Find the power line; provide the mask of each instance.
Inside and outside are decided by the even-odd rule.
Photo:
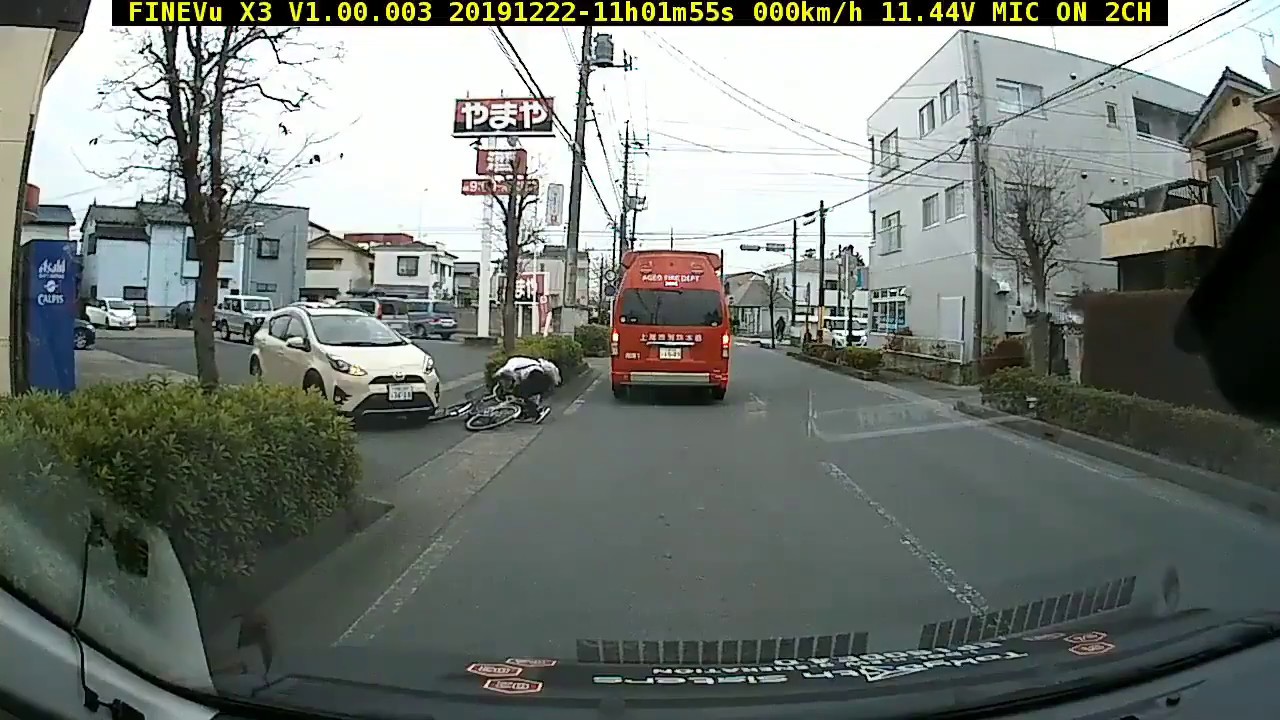
[[[1045,108],[1051,103],[1081,89],[1170,44],[1216,20],[1248,4],[1251,0],[1237,0],[1231,5],[1199,21],[1191,26],[1121,62],[1106,68],[1092,76],[1076,83],[1043,99],[1038,103],[987,126],[986,130],[990,132],[1010,122]]]
[[[515,61],[511,64],[528,90],[539,98],[546,97],[536,81],[524,60],[505,31],[501,26],[491,26],[491,30],[510,50],[509,60]],[[610,223],[616,222],[607,205],[594,177],[585,163],[585,148],[581,148],[584,158],[583,170],[603,212]],[[568,130],[559,116],[553,113],[553,122],[569,145],[572,152],[577,153],[580,149],[576,147],[572,132]]]

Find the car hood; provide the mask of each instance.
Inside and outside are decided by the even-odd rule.
[[[132,309],[108,309],[107,313],[113,317],[122,318],[134,317],[136,312]]]
[[[363,368],[371,374],[377,374],[401,372],[405,374],[422,372],[427,352],[410,343],[399,346],[367,347],[339,346],[323,346],[323,350],[331,355]]]
[[[1277,633],[1280,613],[1199,607],[1180,609],[1177,571],[1171,567],[1153,577],[1126,576],[977,616],[937,618],[913,630],[918,641],[905,640],[907,634],[882,633],[874,626],[866,632],[779,640],[578,640],[570,657],[405,652],[402,645],[346,646],[264,660],[265,669],[247,674],[215,677],[215,687],[230,695],[254,695],[256,700],[352,711],[370,716],[395,715],[408,706],[435,712],[437,703],[464,705],[518,699],[514,712],[531,703],[563,708],[596,707],[605,700],[642,706],[739,707],[801,701],[812,703],[857,701],[868,704],[867,716],[913,716],[956,706],[958,689],[965,689],[964,704],[978,705],[1046,692],[1046,673],[1052,674],[1054,690],[1068,690],[1178,662],[1206,650],[1258,640],[1257,632]]]

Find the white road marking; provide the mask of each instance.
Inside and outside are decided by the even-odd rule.
[[[852,492],[875,512],[893,530],[898,533],[900,542],[912,555],[928,565],[930,571],[942,586],[974,615],[986,615],[989,610],[988,602],[978,590],[960,578],[955,571],[938,555],[926,547],[911,531],[886,508],[873,498],[839,467],[832,463],[821,463],[828,475],[846,489]]]
[[[586,396],[592,392],[601,382],[604,377],[603,373],[593,380],[583,393],[578,396],[563,412],[564,415],[571,415],[576,413],[585,402]]]
[[[429,576],[445,559],[461,539],[458,523],[450,523],[449,527],[420,554],[339,637],[334,645],[343,644],[357,635],[362,642],[372,640],[377,633],[417,592],[426,582]],[[370,627],[366,621],[373,615],[379,616],[380,622]]]

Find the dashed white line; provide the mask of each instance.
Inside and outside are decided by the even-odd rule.
[[[573,415],[579,410],[586,401],[586,397],[596,388],[603,379],[605,375],[601,374],[594,380],[590,384],[585,391],[578,396],[563,412],[563,415]]]
[[[828,475],[846,489],[852,492],[867,505],[893,530],[898,533],[901,544],[915,557],[928,565],[930,571],[942,586],[974,615],[986,615],[989,610],[988,602],[978,590],[960,578],[952,567],[947,564],[941,557],[926,547],[911,531],[886,508],[873,498],[838,466],[832,463],[821,463]]]

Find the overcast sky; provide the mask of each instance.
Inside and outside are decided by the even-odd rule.
[[[616,49],[634,57],[635,70],[607,69],[592,74],[591,91],[596,123],[588,129],[588,164],[612,215],[616,217],[622,168],[621,138],[625,121],[649,148],[633,166],[648,207],[639,217],[641,248],[675,236],[731,231],[785,218],[865,190],[869,152],[857,146],[838,154],[773,123],[739,103],[681,54],[758,100],[808,124],[847,138],[865,138],[867,116],[954,32],[950,29],[612,28]],[[474,173],[474,155],[467,142],[450,137],[455,98],[528,95],[488,28],[398,28],[307,31],[342,39],[346,59],[323,69],[328,85],[320,91],[325,108],[303,121],[316,128],[342,130],[331,146],[344,156],[272,199],[311,208],[312,221],[341,232],[423,232],[465,259],[478,259],[481,200],[460,196],[459,180]],[[90,202],[133,204],[144,189],[105,183],[89,171],[110,165],[111,152],[89,140],[112,135],[112,118],[93,112],[100,81],[127,50],[109,28],[109,2],[94,0],[85,32],[46,90],[39,116],[30,180],[41,187],[44,202],[70,204],[79,219]],[[1226,65],[1265,84],[1261,61],[1264,34],[1277,28],[1280,3],[1258,0],[1131,66],[1206,94]],[[1170,28],[982,30],[1114,63],[1121,62],[1229,3],[1172,0]],[[542,89],[556,100],[561,117],[571,129],[581,28],[508,28],[508,33]],[[853,202],[828,217],[829,241],[867,246],[869,221],[865,202]],[[570,152],[559,138],[524,141],[543,168],[543,182],[569,183]],[[608,250],[611,237],[607,216],[588,185],[584,191],[581,243],[587,248]],[[760,268],[785,258],[738,251],[736,238],[676,244],[715,250],[725,246],[730,270]],[[779,228],[757,240],[789,240],[789,228]],[[800,247],[817,247],[815,224]]]

